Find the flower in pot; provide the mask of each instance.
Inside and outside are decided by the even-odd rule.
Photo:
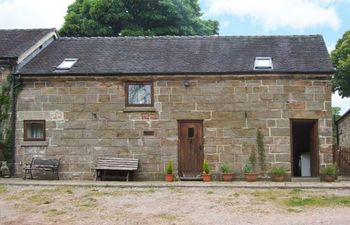
[[[332,164],[330,165],[328,165],[321,168],[321,173],[323,176],[324,181],[329,182],[333,182],[335,180],[336,172],[337,174],[337,169],[336,165]]]
[[[166,165],[165,170],[166,171],[165,180],[168,182],[172,182],[174,180],[173,169],[173,161],[170,160]]]
[[[251,163],[247,163],[244,167],[243,170],[245,177],[246,181],[251,182],[257,181],[258,173],[255,172],[253,167]]]
[[[203,172],[202,177],[204,182],[209,182],[211,181],[211,177],[209,165],[208,161],[205,159],[203,163]]]
[[[233,178],[234,174],[231,172],[229,171],[231,171],[230,166],[226,163],[225,163],[221,165],[220,169],[222,173],[223,180],[229,182],[233,180]]]
[[[274,177],[274,181],[279,182],[280,182],[284,181],[284,177],[286,174],[287,170],[283,167],[279,167],[281,166],[277,167],[272,167],[271,169],[271,173],[272,173]]]

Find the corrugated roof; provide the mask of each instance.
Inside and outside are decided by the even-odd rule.
[[[61,74],[176,74],[239,73],[333,73],[333,67],[322,36],[318,35],[302,36],[208,36],[178,37],[174,36],[158,37],[110,37],[84,38],[60,38],[55,41],[18,72],[22,74],[58,74],[54,69],[66,58],[79,58],[78,62],[69,70]],[[255,57],[272,57],[274,70],[270,71],[254,71],[254,63]]]
[[[55,32],[55,29],[17,29],[1,30],[0,28],[0,58],[17,58],[35,44],[46,35],[51,32]]]

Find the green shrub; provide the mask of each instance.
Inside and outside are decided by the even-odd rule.
[[[243,171],[245,173],[253,173],[254,172],[253,165],[252,167],[251,163],[248,163],[244,166]]]
[[[209,165],[207,160],[205,159],[203,163],[203,171],[205,174],[209,174],[210,172],[210,170]]]
[[[287,171],[284,167],[274,167],[272,168],[271,169],[271,173],[276,176],[285,176]]]
[[[328,165],[321,168],[321,174],[331,176],[335,176],[337,172],[337,168],[336,165],[332,164],[330,165]]]
[[[166,165],[166,168],[165,169],[167,174],[173,174],[173,161],[171,160],[170,159]]]
[[[230,166],[226,163],[225,163],[221,165],[220,168],[221,172],[224,173],[229,173],[231,169],[230,170]]]

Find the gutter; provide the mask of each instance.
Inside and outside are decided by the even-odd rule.
[[[329,76],[334,74],[334,71],[257,71],[244,71],[222,72],[165,72],[122,72],[118,71],[114,72],[65,72],[67,71],[61,72],[49,72],[37,73],[22,71],[21,70],[17,72],[25,76],[39,76],[37,77],[44,76],[141,76],[148,76],[152,75],[156,76],[161,75],[165,76],[174,75],[253,75],[251,76],[258,75],[279,75],[283,74],[294,75],[324,75]]]

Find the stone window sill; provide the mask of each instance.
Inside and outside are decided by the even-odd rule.
[[[123,110],[123,112],[156,112],[156,109],[153,107],[125,107]]]
[[[44,146],[48,146],[48,141],[22,141],[21,144],[22,147],[37,147]]]

